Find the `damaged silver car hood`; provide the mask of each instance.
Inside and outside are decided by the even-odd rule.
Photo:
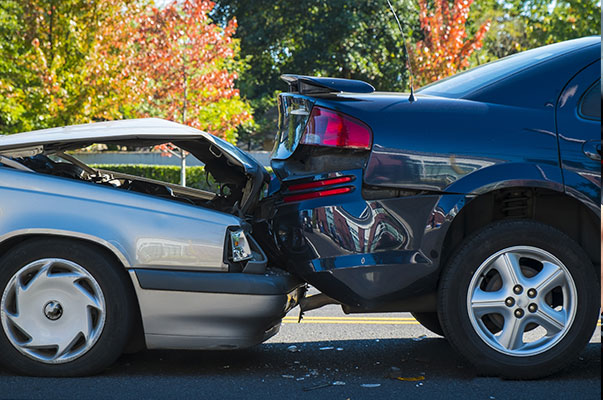
[[[10,156],[31,155],[45,151],[60,150],[67,150],[71,148],[79,148],[88,143],[120,141],[137,142],[149,142],[203,140],[209,142],[229,158],[231,162],[245,169],[245,172],[253,175],[261,165],[253,158],[231,144],[217,137],[194,128],[165,120],[156,118],[147,118],[94,123],[46,129],[4,136],[0,136],[0,154]]]

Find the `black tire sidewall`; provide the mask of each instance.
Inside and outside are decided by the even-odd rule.
[[[127,275],[122,266],[118,265],[103,252],[91,245],[80,241],[60,239],[36,239],[21,243],[0,259],[0,298],[10,279],[23,267],[34,261],[47,258],[57,258],[71,261],[81,266],[91,274],[100,286],[105,300],[106,311],[104,328],[95,345],[76,360],[60,364],[48,364],[36,361],[19,352],[9,341],[3,328],[0,326],[0,363],[12,370],[21,374],[36,376],[80,376],[98,373],[116,360],[121,353],[130,335],[133,317],[130,288],[126,283]]]
[[[573,359],[588,342],[595,328],[598,314],[598,279],[593,266],[582,249],[570,238],[552,227],[531,221],[506,221],[490,225],[466,240],[449,262],[442,276],[438,306],[441,324],[446,336],[452,345],[484,374],[499,375],[510,378],[531,379],[549,375],[562,368]],[[471,323],[467,307],[467,295],[469,285],[478,267],[490,256],[503,249],[520,245],[537,247],[554,255],[566,266],[574,281],[577,292],[577,306],[575,318],[568,332],[554,347],[540,354],[527,357],[514,357],[498,352],[486,344],[475,331]]]
[[[437,312],[411,312],[411,314],[423,327],[431,332],[440,336],[445,336],[441,326]]]

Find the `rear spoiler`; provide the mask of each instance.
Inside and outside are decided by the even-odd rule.
[[[371,93],[375,91],[374,87],[368,83],[358,80],[323,77],[313,77],[301,75],[296,75],[287,74],[281,75],[281,79],[288,83],[290,92],[305,94],[314,94],[339,92],[362,93]]]

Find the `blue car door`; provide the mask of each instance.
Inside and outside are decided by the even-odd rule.
[[[567,84],[557,102],[556,114],[557,122],[557,131],[559,139],[561,163],[562,167],[566,192],[571,195],[580,199],[585,202],[598,213],[601,199],[601,91],[600,60],[585,68],[574,76]]]

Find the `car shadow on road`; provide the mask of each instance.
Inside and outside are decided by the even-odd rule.
[[[222,398],[252,399],[283,398],[341,399],[410,398],[418,400],[446,400],[450,398],[477,399],[509,398],[511,392],[514,398],[549,399],[555,394],[562,398],[570,398],[579,391],[582,398],[600,398],[600,382],[601,362],[600,343],[591,343],[571,365],[562,372],[540,381],[514,382],[479,376],[478,371],[461,360],[444,339],[429,337],[419,339],[384,339],[283,343],[273,342],[243,350],[229,351],[145,351],[121,356],[114,365],[98,376],[66,379],[19,377],[6,370],[0,370],[0,398],[62,399],[67,398],[105,399],[110,398]]]
[[[226,371],[230,376],[245,376],[251,372],[269,377],[280,377],[284,379],[311,380],[318,378],[335,380],[355,378],[364,380],[401,377],[408,378],[427,376],[448,379],[472,379],[481,375],[478,371],[459,357],[444,338],[353,340],[287,343],[268,343],[248,349],[229,351],[147,351],[123,356],[104,374],[111,375],[148,375],[175,376],[219,374]],[[549,378],[554,380],[573,379],[596,379],[601,377],[601,344],[591,343],[569,367]]]
[[[242,377],[253,375],[270,379],[279,378],[310,382],[317,381],[366,380],[427,377],[452,380],[473,379],[480,376],[479,372],[456,354],[444,338],[415,338],[411,339],[389,339],[355,340],[287,343],[268,343],[247,349],[226,351],[211,351],[149,350],[121,356],[115,364],[100,375],[107,377],[147,376],[176,377],[197,376],[219,376]],[[601,379],[601,345],[592,342],[569,367],[547,379],[562,380],[587,379]],[[12,376],[12,372],[0,368],[0,376]]]

